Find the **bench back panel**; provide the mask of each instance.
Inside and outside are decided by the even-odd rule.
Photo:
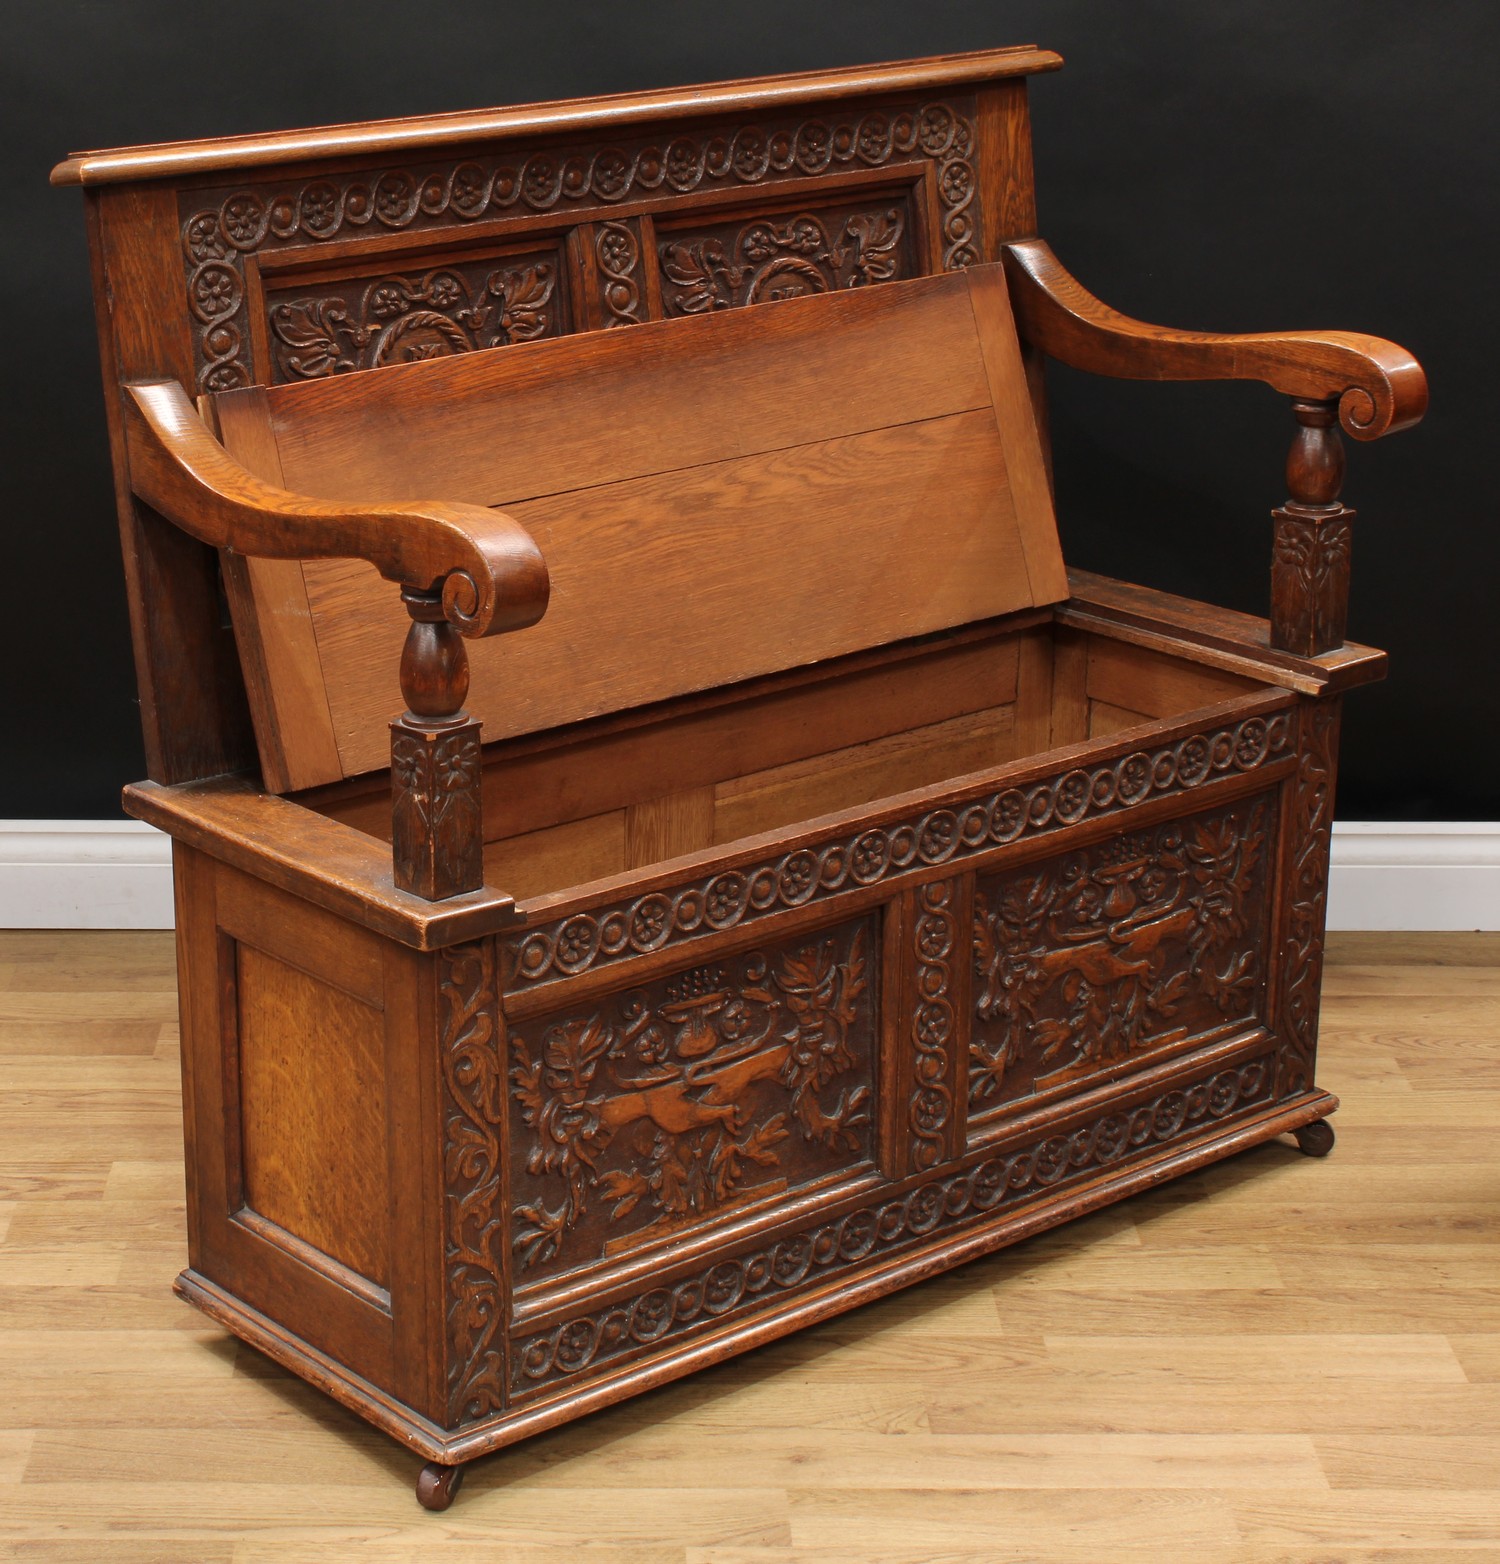
[[[987,266],[945,276],[396,367],[374,373],[220,395],[219,427],[232,454],[275,482],[325,498],[461,500],[505,509],[534,532],[552,574],[552,604],[537,627],[473,644],[470,706],[490,740],[575,721],[1058,600],[1067,592],[1037,436],[1000,269]],[[384,766],[405,614],[392,587],[362,563],[327,561],[253,570],[231,593],[243,644],[261,647],[265,676],[250,683],[265,770],[272,785],[300,787]]]

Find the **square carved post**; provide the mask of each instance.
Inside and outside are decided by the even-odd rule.
[[[393,860],[395,886],[432,901],[480,889],[483,884],[483,838],[480,787],[480,723],[461,710],[469,682],[467,655],[460,634],[445,620],[440,594],[404,589],[402,595],[412,619],[401,663],[401,687],[408,709],[391,724]]]
[[[1350,571],[1351,521],[1356,513],[1338,501],[1344,473],[1344,454],[1338,428],[1337,401],[1296,401],[1292,405],[1300,427],[1288,457],[1287,476],[1291,498],[1273,513],[1271,644],[1302,656],[1316,656],[1345,643]]]

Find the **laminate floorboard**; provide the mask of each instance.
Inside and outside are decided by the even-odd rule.
[[[1500,1560],[1500,935],[1335,935],[1330,942],[1319,1080],[1342,1098],[1336,1151],[1320,1163],[1275,1142],[476,1465],[452,1510],[431,1516],[414,1502],[417,1460],[171,1297],[184,1254],[175,984],[170,934],[0,932],[0,1558],[99,1564],[372,1564],[453,1559],[487,1564],[903,1564],[1140,1561],[1144,1564],[1468,1564]]]

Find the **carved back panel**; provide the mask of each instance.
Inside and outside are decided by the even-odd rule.
[[[1035,232],[1026,76],[1062,63],[1046,50],[1023,48],[532,107],[75,155],[53,177],[86,187],[100,321],[150,773],[158,781],[179,781],[251,763],[253,751],[236,645],[220,615],[213,557],[132,501],[117,389],[130,380],[174,378],[197,394],[361,375],[415,359],[501,349],[545,339],[962,269]],[[340,770],[324,719],[314,772]]]
[[[469,708],[494,740],[780,670],[1060,599],[1067,583],[1002,269],[988,265],[875,290],[853,287],[722,313],[709,308],[634,328],[390,366],[381,372],[221,393],[215,404],[226,445],[245,463],[305,494],[391,500],[431,497],[503,507],[538,537],[552,578],[551,605],[534,629],[472,645]],[[404,609],[370,566],[346,560],[232,571],[231,607],[266,653],[267,676],[252,683],[265,775],[274,786],[320,783],[385,765]],[[768,289],[793,292],[807,280],[798,255],[764,263]],[[439,328],[414,324],[401,343]]]

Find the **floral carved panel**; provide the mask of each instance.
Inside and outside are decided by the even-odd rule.
[[[691,226],[659,234],[658,247],[664,313],[672,317],[872,284],[916,275],[921,270],[915,258],[910,195],[903,193],[887,199],[835,204],[793,212]]]
[[[679,972],[587,1005],[521,1023],[511,1033],[513,1255],[523,1284],[668,1237],[689,1225],[869,1163],[872,1153],[876,938],[872,919],[865,918]]]
[[[481,941],[444,950],[439,975],[444,1122],[446,1379],[449,1427],[476,1420],[503,1409],[505,1399],[505,1321],[507,1309],[503,1280],[504,1201],[502,1143],[505,1065],[492,942]]]
[[[1287,889],[1278,944],[1283,959],[1278,1027],[1283,1040],[1280,1089],[1286,1093],[1312,1088],[1320,1009],[1332,818],[1334,809],[1341,707],[1336,699],[1305,704],[1300,711],[1302,764],[1288,800]]]
[[[434,266],[398,269],[311,285],[281,281],[267,288],[267,324],[271,355],[271,380],[284,383],[562,335],[569,329],[567,289],[562,284],[561,252],[554,246],[534,252]]]
[[[995,1112],[1047,1088],[1081,1080],[1124,1062],[1261,1015],[1264,1009],[1265,953],[1269,907],[1272,805],[1263,799],[1108,838],[1079,850],[977,881],[973,916],[974,1000],[969,1062],[969,1117]]]
[[[936,253],[944,270],[960,269],[980,260],[980,198],[973,100],[961,98],[841,111],[835,107],[823,115],[684,129],[676,134],[596,145],[548,146],[472,154],[446,162],[309,175],[292,173],[265,183],[183,193],[180,215],[186,298],[194,336],[198,391],[217,391],[270,380],[271,367],[254,362],[249,328],[246,260],[292,247],[326,251],[331,262],[343,243],[383,234],[430,234],[433,244],[471,245],[464,232],[476,223],[556,214],[558,233],[577,223],[611,223],[610,210],[629,200],[657,212],[691,211],[698,195],[728,190],[775,191],[779,200],[805,181],[900,164],[930,167],[937,198]],[[628,312],[633,281],[617,233],[605,273],[622,286],[611,291]],[[559,329],[576,329],[584,323],[581,311]],[[421,291],[422,274],[401,275]],[[853,238],[831,235],[835,244],[850,244]]]
[[[1263,1105],[1272,1096],[1273,1060],[1265,1055],[1207,1073],[1133,1105],[1112,1107],[1083,1123],[947,1173],[938,1173],[889,1198],[787,1233],[766,1246],[740,1253],[513,1341],[511,1387],[516,1402],[583,1376],[603,1373],[731,1320],[742,1318],[942,1234],[980,1225],[1020,1206],[1180,1142]]]

